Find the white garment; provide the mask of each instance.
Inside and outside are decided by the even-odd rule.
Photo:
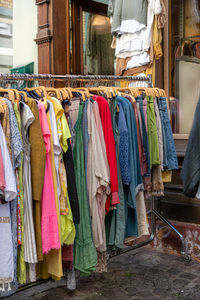
[[[13,281],[14,273],[13,249],[12,234],[11,225],[10,204],[8,203],[6,204],[0,204],[0,235],[1,239],[0,244],[0,284],[8,284]],[[0,145],[2,154],[4,169],[6,187],[4,191],[5,191],[5,201],[11,201],[16,198],[17,194],[15,177],[7,147],[6,142],[5,136],[0,122]]]
[[[154,17],[154,15],[157,15],[161,13],[162,9],[160,2],[160,0],[149,0],[147,16],[147,27],[142,29],[141,30],[134,33],[129,33],[121,35],[120,37],[116,39],[116,43],[115,56],[118,57],[125,58],[148,50],[149,49],[152,37],[152,28]],[[139,44],[139,40],[143,42]]]
[[[0,204],[0,234],[1,238],[0,247],[0,288],[2,283],[10,283],[13,281],[14,273],[13,249],[12,237],[11,224],[10,207],[9,203],[5,204]]]
[[[132,34],[137,32],[144,28],[146,28],[146,25],[138,22],[139,21],[137,21],[133,19],[131,20],[122,20],[121,22],[121,26],[116,29],[115,31],[118,35],[122,35],[126,33],[132,33]],[[112,17],[110,17],[110,22],[112,25]]]
[[[49,108],[51,127],[53,141],[54,153],[55,166],[56,170],[57,186],[58,198],[58,200],[61,194],[61,190],[59,174],[59,156],[62,151],[62,149],[60,145],[58,133],[56,119],[54,110],[53,105],[50,101],[47,100],[47,101],[49,104]]]
[[[90,212],[92,219],[92,227],[94,243],[97,250],[101,252],[106,251],[105,221],[105,205],[107,197],[110,193],[110,189],[109,185],[110,181],[108,161],[105,158],[105,153],[103,153],[102,145],[98,131],[96,126],[95,119],[92,107],[93,104],[89,101],[88,104],[87,117],[88,115],[88,131],[90,139],[89,138],[88,151],[87,179],[88,187],[89,200],[90,208]]]
[[[150,61],[150,57],[148,53],[147,52],[143,52],[143,53],[138,55],[134,55],[127,63],[126,70],[129,69],[136,67],[138,67],[148,64]]]
[[[0,143],[3,159],[4,164],[5,168],[4,172],[5,174],[5,178],[6,186],[4,191],[5,193],[5,201],[9,202],[16,198],[17,194],[16,183],[16,181],[10,158],[7,147],[5,139],[5,137],[1,124],[0,125]]]
[[[144,198],[144,193],[141,189],[136,196],[136,208],[138,223],[138,237],[140,237],[144,235],[149,235],[149,228],[148,230],[149,225],[148,225],[146,209]]]
[[[108,164],[106,148],[105,141],[104,137],[102,124],[99,110],[98,103],[95,101],[92,106],[93,111],[96,125],[99,136],[102,149],[102,154],[106,163],[107,170],[106,171],[109,175],[109,179],[110,177],[110,173],[109,164]]]
[[[200,199],[200,182],[198,188],[195,198],[196,197],[198,199]]]
[[[31,173],[30,158],[31,146],[29,140],[28,134],[30,125],[34,122],[35,119],[33,114],[28,105],[27,106],[24,102],[23,105],[20,105],[20,110],[22,130],[22,136],[24,152],[23,155],[23,183],[24,205],[24,225],[25,223],[24,230],[24,261],[30,264],[35,264],[38,262],[37,255],[36,244],[34,224],[33,215],[33,207],[32,192]],[[36,277],[35,271],[33,266],[32,268],[28,267],[28,272],[31,279]]]

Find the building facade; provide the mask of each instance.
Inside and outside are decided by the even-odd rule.
[[[13,9],[12,11],[13,5],[13,1],[11,0],[0,0],[0,72],[4,73],[8,73],[10,69],[13,65]]]

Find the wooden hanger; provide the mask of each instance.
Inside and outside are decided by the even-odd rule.
[[[60,100],[62,99],[60,98],[62,98],[60,93],[59,90],[60,89],[52,88],[46,88],[47,95],[51,96],[51,93],[54,93],[55,94],[57,99]]]
[[[61,94],[62,94],[64,99],[62,100],[68,100],[70,98],[69,95],[68,90],[65,89],[65,88],[61,88],[59,89]]]
[[[13,91],[9,89],[6,89],[0,88],[0,92],[7,93],[8,95],[9,100],[13,103],[15,102],[15,96]]]
[[[25,91],[20,91],[19,93],[23,95],[24,96],[24,100],[27,104],[28,100],[28,97]]]
[[[47,92],[45,87],[43,86],[38,86],[40,87],[26,88],[24,89],[28,91],[34,91],[32,90],[39,91],[41,94],[42,96],[42,93],[44,97],[47,97]]]
[[[98,87],[93,87],[89,88],[88,87],[89,91],[99,94],[97,95],[101,95],[101,93],[105,93],[105,94],[108,99],[113,97],[110,95],[112,94],[108,91],[107,87],[103,86],[105,87],[100,86]]]
[[[81,97],[84,102],[86,99],[85,93],[83,91],[79,90],[76,88],[71,88],[72,93],[73,92],[77,92],[81,94]]]
[[[90,98],[91,94],[89,92],[88,88],[82,87],[76,88],[78,90],[84,91],[87,98]]]
[[[62,89],[66,90],[67,94],[68,92],[69,99],[70,101],[73,97],[73,95],[70,87],[66,87]]]
[[[20,95],[19,90],[15,89],[11,89],[9,90],[13,91],[16,97],[16,100],[19,102],[21,98]]]

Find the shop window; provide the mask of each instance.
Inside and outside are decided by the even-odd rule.
[[[110,21],[108,17],[97,14],[92,14],[87,12],[83,12],[83,56],[84,70],[84,74],[108,75],[112,75],[115,73],[114,68],[114,51],[111,47],[112,39],[110,24]]]
[[[110,21],[107,15],[108,0],[93,1],[89,0],[78,0],[76,1],[70,1],[70,6],[69,4],[70,11],[69,15],[71,20],[70,33],[70,72],[76,74],[115,75],[115,60],[114,49],[111,48],[112,38]]]
[[[174,133],[189,134],[192,124],[195,108],[200,95],[200,1],[196,0],[175,0],[171,2],[171,32],[170,75],[170,103],[169,101],[172,127]]]

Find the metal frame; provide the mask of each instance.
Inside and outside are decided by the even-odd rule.
[[[185,240],[181,233],[164,217],[155,209],[155,204],[156,198],[153,196],[152,195],[151,202],[151,208],[148,214],[151,214],[151,233],[150,237],[146,240],[142,242],[135,244],[131,246],[125,247],[125,248],[114,251],[110,254],[109,255],[109,259],[110,259],[118,255],[120,255],[133,250],[140,248],[149,244],[155,239],[156,235],[156,217],[165,223],[170,229],[174,231],[181,241],[181,254],[182,258],[186,261],[190,261],[191,259],[190,255],[187,253],[186,244]]]
[[[85,81],[106,81],[110,82],[115,81],[143,81],[148,82],[150,86],[152,83],[152,79],[151,75],[146,76],[148,77],[136,76],[125,76],[105,75],[68,75],[70,74],[62,75],[42,74],[22,74],[18,73],[12,74],[8,74],[0,73],[0,81],[11,81],[15,80],[34,81],[64,81],[69,82],[80,81],[78,82]]]
[[[3,81],[24,80],[27,81],[39,81],[43,80],[48,81],[48,80],[53,81],[66,81],[70,82],[79,81],[88,81],[92,82],[99,81],[106,81],[110,82],[117,81],[129,81],[127,82],[136,81],[147,81],[150,88],[152,85],[152,80],[151,76],[146,77],[136,76],[122,76],[100,75],[63,75],[41,74],[4,74],[0,73],[0,82]],[[151,198],[151,208],[149,212],[151,215],[151,234],[149,238],[145,241],[114,251],[109,254],[109,260],[111,258],[142,247],[151,243],[154,239],[156,235],[156,217],[166,224],[170,229],[174,231],[181,241],[181,254],[184,260],[189,261],[190,257],[186,251],[186,245],[185,240],[181,233],[164,217],[155,209],[155,203],[156,199],[153,195]]]

